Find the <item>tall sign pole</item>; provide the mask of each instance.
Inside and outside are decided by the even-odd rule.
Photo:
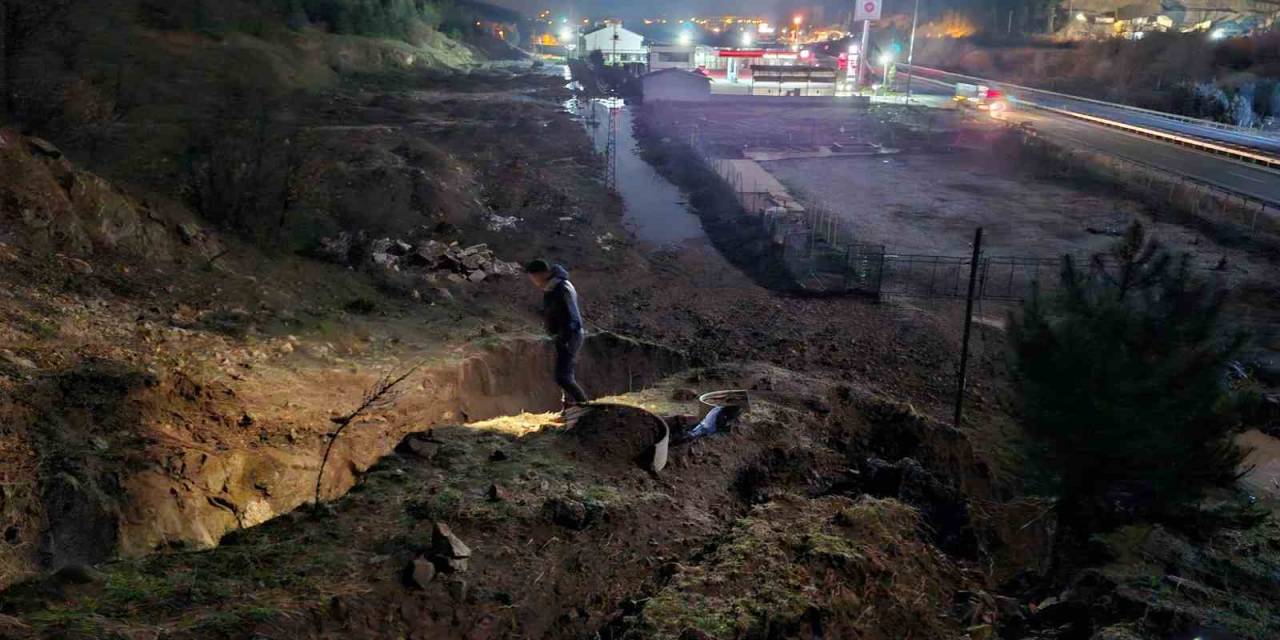
[[[912,97],[912,85],[914,66],[913,56],[919,12],[919,8],[920,0],[915,0],[909,44],[907,60],[908,68],[906,88],[907,97],[906,98],[908,104],[910,104]]]
[[[864,87],[866,73],[869,41],[869,30],[870,20],[865,20],[861,22],[863,27],[862,31],[857,73],[856,89],[860,90]]]
[[[862,21],[863,26],[856,82],[856,88],[860,90],[864,85],[869,55],[869,36],[870,22],[881,18],[882,0],[855,0],[855,6],[854,17],[855,21]]]

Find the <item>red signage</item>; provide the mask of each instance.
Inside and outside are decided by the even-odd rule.
[[[762,58],[764,55],[764,50],[719,50],[718,55],[724,58]]]

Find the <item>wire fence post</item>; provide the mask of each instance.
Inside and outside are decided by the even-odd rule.
[[[954,426],[958,429],[961,425],[969,356],[969,347],[972,324],[972,317],[982,243],[983,230],[980,226],[975,232],[974,245],[968,287],[968,292],[965,311],[961,356],[958,376],[954,415]]]

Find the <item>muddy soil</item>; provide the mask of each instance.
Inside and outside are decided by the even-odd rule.
[[[59,577],[10,591],[0,612],[32,621],[34,636],[80,638],[168,629],[174,638],[196,638],[215,629],[234,637],[543,637],[675,638],[690,628],[717,636],[723,619],[748,635],[823,625],[832,630],[879,620],[893,628],[960,631],[949,604],[966,579],[948,557],[925,549],[916,510],[897,501],[830,498],[807,504],[839,484],[851,453],[828,449],[829,437],[844,430],[845,419],[829,425],[824,409],[761,399],[730,434],[710,438],[682,451],[667,472],[654,477],[621,458],[583,464],[581,437],[538,416],[438,429],[408,438],[398,453],[375,466],[351,495],[314,514],[300,513],[242,532],[213,551],[109,563],[78,585]],[[779,573],[755,563],[756,578],[739,577],[768,595],[740,611],[677,612],[672,607],[695,605],[711,585],[696,576],[724,572],[730,561],[750,565],[767,557]],[[819,395],[829,393],[821,381],[768,368],[733,367],[676,378],[660,386],[665,398],[690,385],[699,391],[743,385],[764,374]],[[446,562],[430,544],[436,522],[444,522],[470,550],[465,563]],[[845,582],[845,575],[900,585],[881,592],[839,588],[826,599],[798,607],[804,593]],[[880,422],[883,402],[846,388],[837,397],[856,399],[842,413]],[[769,504],[754,515],[741,487],[746,476]],[[935,443],[927,437],[909,451],[927,460]],[[671,410],[695,411],[692,401],[666,401]],[[27,617],[35,608],[59,611],[53,618]],[[910,566],[891,560],[911,544]],[[216,595],[230,588],[242,596],[219,602]],[[922,600],[912,585],[926,585],[930,596]],[[433,563],[434,571],[413,563],[418,558]],[[777,523],[770,513],[791,513]],[[144,584],[146,592],[123,593]]]
[[[577,444],[581,451],[577,456],[584,465],[601,465],[616,466],[630,464],[642,469],[652,468],[654,459],[654,446],[669,435],[668,429],[658,416],[621,405],[600,404],[587,409],[582,416],[574,420],[568,434]]]

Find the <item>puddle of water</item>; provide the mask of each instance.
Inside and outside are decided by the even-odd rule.
[[[574,100],[567,105],[570,111],[580,116],[597,152],[604,153],[609,137],[609,110],[612,104],[618,105],[616,146],[617,144],[617,188],[622,197],[624,205],[624,225],[641,240],[662,247],[702,240],[706,238],[699,219],[688,207],[684,196],[678,188],[660,175],[641,156],[633,131],[633,115],[629,107],[619,101],[595,100],[585,103]]]

